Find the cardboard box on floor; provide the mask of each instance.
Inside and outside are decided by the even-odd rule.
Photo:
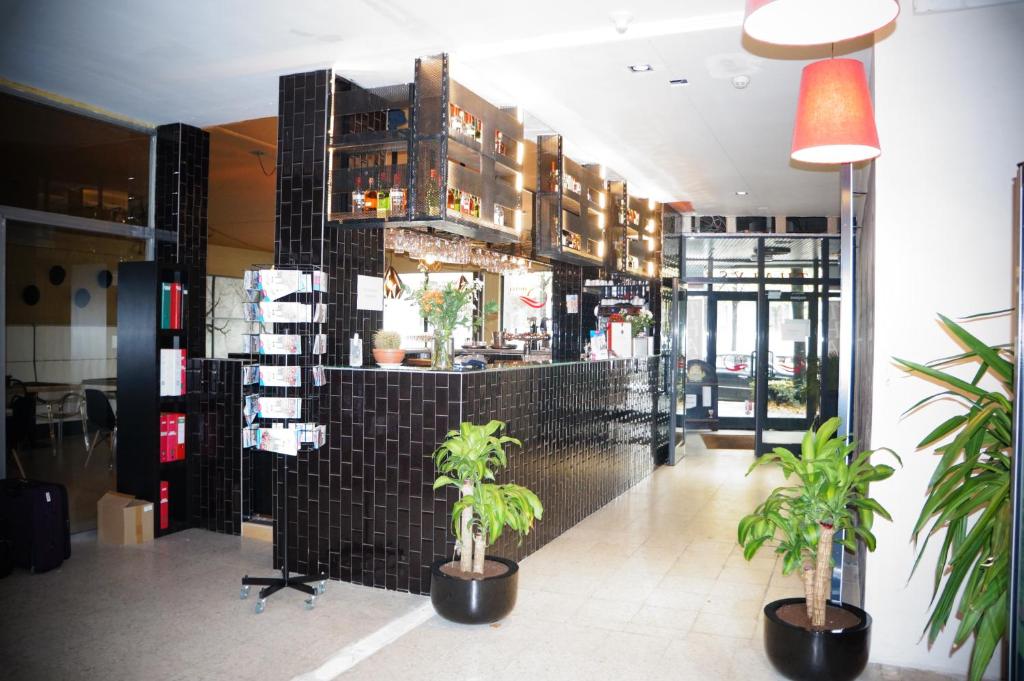
[[[124,545],[140,544],[153,540],[154,525],[153,502],[137,499],[130,495],[113,492],[107,492],[97,503],[98,542],[102,543]]]

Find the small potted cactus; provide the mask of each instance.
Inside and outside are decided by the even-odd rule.
[[[398,332],[385,330],[379,330],[374,335],[374,347],[373,352],[374,360],[382,367],[395,367],[401,365],[405,356],[405,352],[401,347],[401,336]]]

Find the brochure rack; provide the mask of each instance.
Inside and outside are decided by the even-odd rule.
[[[244,283],[248,299],[244,316],[250,325],[247,341],[251,351],[259,355],[259,364],[244,367],[243,413],[244,417],[243,447],[252,447],[277,458],[277,467],[284,477],[274,488],[286,496],[289,460],[325,446],[325,427],[317,424],[320,391],[325,381],[321,359],[326,348],[326,340],[322,330],[326,312],[324,301],[326,275],[312,266],[291,266],[279,268],[266,267],[246,272]],[[326,588],[327,574],[291,575],[288,557],[288,501],[279,499],[274,505],[282,510],[280,519],[275,515],[275,536],[280,537],[280,576],[266,577],[243,576],[240,597],[246,599],[253,585],[261,587],[255,607],[256,614],[264,611],[267,598],[284,589],[293,589],[307,594],[306,604],[310,609]]]

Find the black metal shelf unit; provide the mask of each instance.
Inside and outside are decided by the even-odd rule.
[[[188,287],[187,268],[146,261],[121,263],[118,268],[117,339],[118,413],[116,470],[117,474],[117,490],[154,503],[154,538],[188,528],[188,480],[186,460],[160,462],[161,432],[160,416],[162,412],[186,412],[186,396],[160,396],[160,349],[185,349],[187,358],[188,331],[189,327],[187,297]],[[180,329],[161,329],[161,290],[164,283],[181,284],[183,292],[181,307],[182,321]],[[168,483],[167,498],[168,527],[161,529],[161,481]]]
[[[447,54],[417,59],[415,68],[412,194],[411,219],[415,226],[429,226],[447,232],[487,242],[508,244],[518,242],[524,226],[522,199],[523,181],[523,126],[514,110],[497,107],[450,79]]]
[[[604,181],[597,167],[581,165],[563,154],[562,137],[556,134],[538,136],[537,141],[537,190],[535,202],[534,244],[537,254],[560,261],[584,266],[599,267],[605,264],[607,249],[606,226],[608,219],[608,197]]]
[[[609,182],[609,193],[613,206],[611,219],[613,223],[610,233],[610,261],[608,265],[610,271],[621,273],[634,277],[657,279],[661,276],[662,205],[652,200],[632,196],[625,181]]]
[[[365,89],[340,76],[333,78],[332,114],[327,143],[329,162],[328,216],[330,221],[351,226],[371,226],[393,221],[409,220],[409,176],[413,122],[413,85],[407,84]]]

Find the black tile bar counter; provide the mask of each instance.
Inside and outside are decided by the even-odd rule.
[[[321,408],[321,421],[328,424],[328,446],[292,462],[288,469],[288,532],[276,538],[288,537],[290,568],[301,573],[324,570],[333,578],[375,587],[419,593],[429,592],[429,566],[434,559],[453,554],[454,540],[449,514],[457,493],[452,488],[432,489],[435,472],[431,455],[449,430],[466,420],[481,424],[495,418],[507,422],[508,433],[522,440],[524,446],[510,450],[509,466],[498,481],[525,484],[539,495],[545,506],[544,518],[521,544],[507,534],[491,551],[518,560],[543,546],[650,474],[667,445],[667,418],[661,357],[528,365],[464,373],[418,369],[328,368],[328,397]],[[275,486],[279,518],[282,487],[279,474]]]

